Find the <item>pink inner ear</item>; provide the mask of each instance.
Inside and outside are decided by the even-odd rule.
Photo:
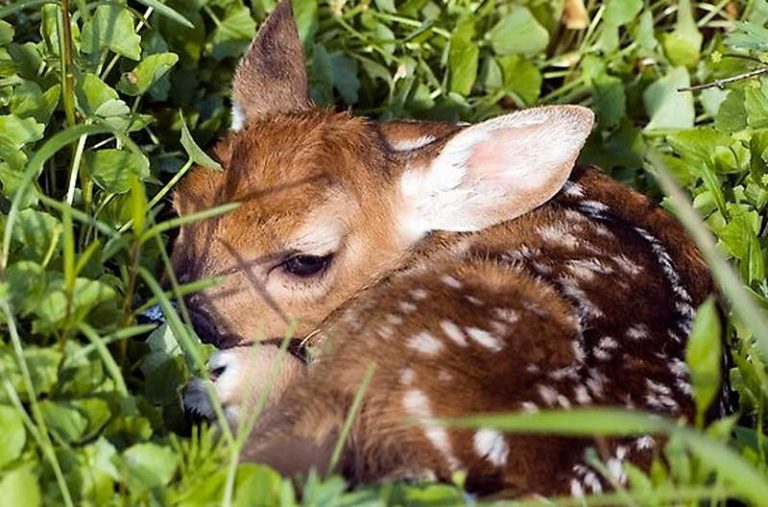
[[[508,182],[510,177],[518,171],[524,168],[514,166],[535,160],[535,151],[545,149],[540,135],[543,129],[543,125],[533,125],[528,127],[499,129],[494,132],[486,139],[471,148],[471,153],[467,159],[468,181],[473,182],[481,180],[485,182]]]

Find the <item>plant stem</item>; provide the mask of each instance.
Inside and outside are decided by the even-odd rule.
[[[73,54],[73,45],[70,14],[69,10],[70,6],[69,0],[61,0],[62,24],[62,29],[63,35],[60,40],[61,62],[62,86],[62,97],[66,119],[68,126],[72,126],[76,124],[74,93]]]

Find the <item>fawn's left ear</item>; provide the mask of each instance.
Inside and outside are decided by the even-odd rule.
[[[258,119],[271,114],[299,111],[310,107],[309,88],[301,44],[289,0],[281,0],[260,28],[254,40],[237,67],[233,83],[233,130],[239,130],[248,121]]]
[[[460,231],[476,231],[519,216],[545,203],[560,190],[568,178],[594,123],[594,114],[589,109],[579,106],[549,106],[530,109],[495,118],[467,128],[452,137],[426,166],[408,168],[401,178],[400,193],[405,205],[406,215],[399,218],[404,232],[411,239],[418,238],[433,230]]]

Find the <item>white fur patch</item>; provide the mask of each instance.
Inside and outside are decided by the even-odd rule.
[[[242,129],[245,124],[245,113],[242,107],[237,102],[233,101],[231,113],[232,118],[231,125],[231,130],[236,132]]]
[[[467,346],[467,341],[463,333],[460,329],[454,322],[447,320],[443,320],[440,322],[440,326],[443,331],[453,342],[462,347]]]
[[[497,467],[505,467],[509,451],[509,447],[503,434],[496,430],[490,429],[481,429],[474,433],[473,442],[475,451],[479,456],[483,457]]]
[[[428,332],[422,332],[409,338],[406,344],[410,348],[426,355],[433,356],[437,355],[443,348],[443,344]]]
[[[445,428],[430,426],[429,427],[425,421],[422,425],[425,436],[446,461],[452,470],[458,469],[460,465],[459,461],[455,458],[448,433]],[[429,419],[433,417],[429,401],[425,394],[421,391],[416,389],[410,389],[405,394],[402,402],[407,414],[418,419]]]
[[[433,142],[436,138],[431,135],[426,135],[416,138],[400,139],[396,141],[392,144],[392,148],[396,151],[410,151],[427,145]]]
[[[493,352],[497,352],[503,349],[503,342],[488,332],[482,329],[474,327],[467,327],[466,331],[470,338],[482,346]]]

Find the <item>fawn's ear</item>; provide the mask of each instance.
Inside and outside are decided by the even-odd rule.
[[[238,130],[248,121],[276,113],[298,111],[308,108],[310,104],[308,82],[301,44],[291,8],[290,0],[281,0],[260,28],[253,42],[241,60],[236,71],[233,84],[233,130]]]
[[[400,219],[404,232],[411,238],[418,238],[433,230],[460,231],[476,231],[521,215],[545,203],[559,191],[566,181],[594,123],[594,115],[589,109],[578,106],[549,106],[525,110],[492,119],[464,129],[448,140],[436,156],[424,166],[407,168],[402,177],[400,191],[408,214]]]

